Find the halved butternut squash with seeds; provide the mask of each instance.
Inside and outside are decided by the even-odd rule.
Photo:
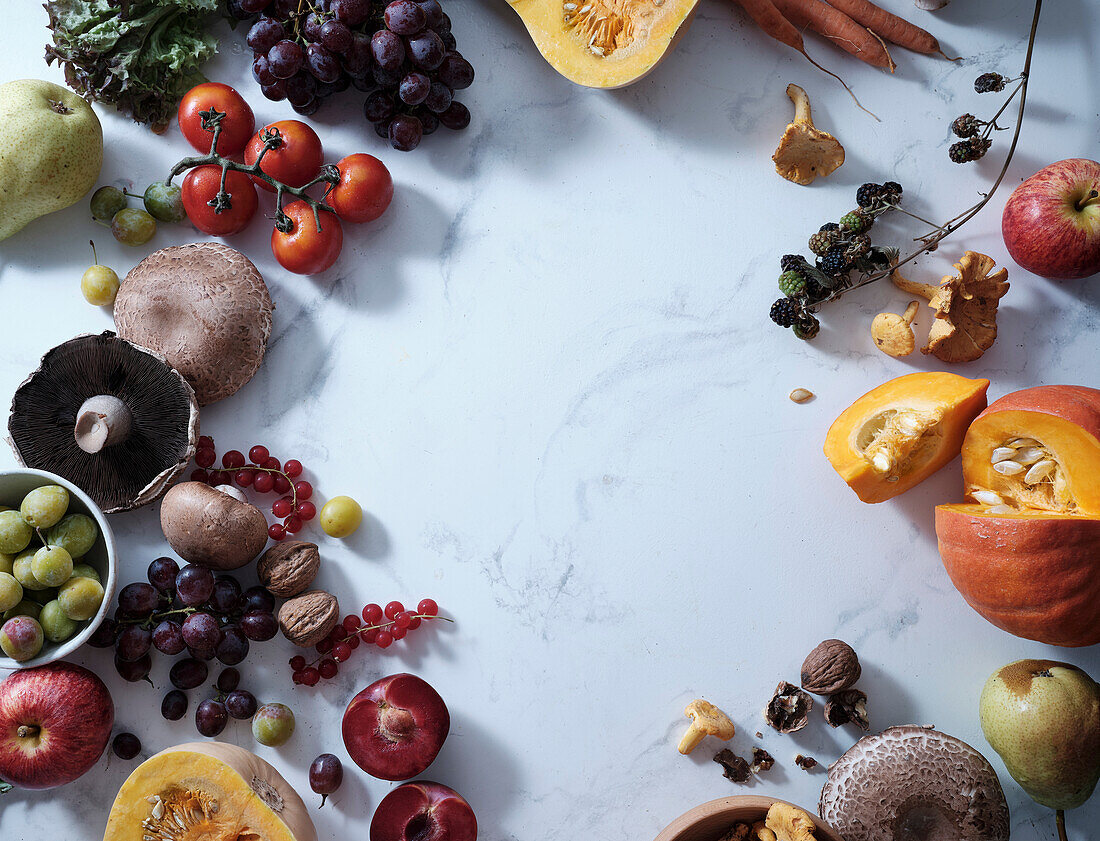
[[[991,623],[1018,636],[1060,646],[1080,646],[1100,643],[1100,390],[1077,386],[1043,386],[1012,393],[994,402],[970,425],[961,450],[965,492],[971,503],[937,506],[936,527],[941,557],[951,580],[967,602]]]
[[[123,784],[111,809],[103,841],[302,841],[317,841],[317,835],[302,799],[270,764],[242,748],[217,742],[186,743],[161,752],[142,763]]]
[[[638,81],[658,65],[687,29],[700,0],[508,0],[522,19],[539,51],[555,70],[577,84],[597,88],[619,88]]]
[[[892,380],[863,395],[839,416],[830,428],[825,441],[824,452],[836,471],[864,502],[875,503],[890,499],[908,490],[948,463],[959,453],[967,427],[985,406],[989,380],[968,379],[952,373],[912,373]]]

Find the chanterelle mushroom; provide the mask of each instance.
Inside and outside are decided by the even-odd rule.
[[[685,709],[684,714],[693,720],[679,744],[678,749],[681,754],[688,755],[708,735],[712,735],[723,741],[731,740],[735,734],[735,725],[726,714],[712,704],[702,699],[698,699],[691,702]]]
[[[233,394],[252,378],[262,362],[272,325],[273,304],[267,287],[257,268],[244,255],[220,243],[210,242],[164,248],[149,255],[129,272],[120,286],[113,313],[120,336],[162,354],[190,382],[202,407]]]
[[[77,337],[46,352],[39,368],[17,389],[12,402],[8,433],[16,456],[25,466],[54,472],[77,484],[106,512],[127,510],[155,500],[186,467],[195,452],[198,424],[198,408],[194,392],[183,377],[156,354],[109,333]]]
[[[958,739],[929,728],[909,725],[890,728],[877,735],[864,737],[829,768],[829,776],[820,796],[819,815],[847,841],[899,841],[904,838],[949,839],[953,841],[1009,841],[1009,812],[997,775],[986,759],[972,747]]]
[[[894,270],[893,281],[898,288],[926,298],[936,317],[922,354],[932,354],[946,362],[964,362],[977,360],[994,343],[997,335],[996,317],[1000,298],[1006,294],[1009,288],[1006,268],[990,275],[995,263],[992,257],[968,250],[955,266],[958,275],[946,275],[938,286],[910,281]]]
[[[808,96],[802,88],[790,83],[785,91],[795,106],[795,119],[787,126],[777,148],[772,157],[777,173],[787,180],[803,185],[809,185],[819,176],[827,176],[843,164],[845,159],[844,147],[832,135],[816,128],[813,124]]]
[[[797,807],[777,800],[769,809],[765,821],[765,825],[774,832],[778,841],[816,841],[814,833],[816,827],[810,815]]]
[[[915,348],[915,337],[911,326],[919,308],[918,302],[912,301],[907,307],[903,315],[885,312],[877,314],[871,325],[872,339],[879,350],[894,357],[902,357],[911,354]]]

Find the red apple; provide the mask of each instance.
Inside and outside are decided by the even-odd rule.
[[[1046,278],[1057,279],[1084,278],[1100,271],[1100,163],[1086,159],[1067,159],[1049,165],[1020,184],[1008,199],[1002,215],[1002,232],[1005,244],[1014,261],[1026,270]]]
[[[477,822],[473,811],[465,799],[451,788],[428,780],[402,784],[389,793],[379,804],[371,822],[370,841],[477,841]]]
[[[414,675],[402,673],[380,679],[356,695],[348,705],[343,718],[342,729],[344,742],[350,756],[363,770],[377,778],[394,781],[408,780],[424,771],[435,759],[449,732],[449,714],[443,699],[427,682]]]
[[[114,705],[108,689],[94,673],[80,666],[64,662],[57,662],[46,666],[14,672],[0,684],[0,778],[18,787],[29,789],[46,789],[72,782],[92,768],[101,756],[109,740],[114,720]]]

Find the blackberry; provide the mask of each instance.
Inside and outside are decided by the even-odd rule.
[[[807,300],[811,305],[822,301],[829,296],[831,290],[824,286],[811,276],[806,282],[806,296]]]
[[[971,137],[953,144],[949,147],[949,157],[951,161],[960,164],[976,161],[983,157],[992,144],[989,138]]]
[[[795,297],[805,292],[807,287],[806,281],[799,272],[793,271],[784,271],[779,277],[778,284],[780,290],[785,295],[789,297]]]
[[[975,80],[974,86],[976,93],[998,92],[1003,91],[1008,81],[1005,77],[998,73],[984,73]]]
[[[835,222],[828,222],[821,226],[819,230],[822,232],[840,230],[840,225]]]
[[[867,230],[873,225],[873,217],[865,213],[859,207],[841,217],[840,222],[840,226],[849,232],[857,234]]]
[[[895,195],[899,197],[902,195],[903,191],[902,185],[895,181],[887,181],[882,186],[883,192]]]
[[[801,272],[805,262],[801,255],[791,254],[787,254],[782,257],[780,262],[781,270],[784,272],[792,271]]]
[[[803,313],[798,319],[793,326],[794,334],[799,338],[805,340],[811,340],[819,334],[820,330],[820,323],[814,316],[808,313]]]
[[[856,191],[856,203],[862,208],[869,208],[873,206],[878,198],[882,195],[883,189],[882,185],[871,183],[865,183]]]
[[[770,312],[770,317],[773,322],[782,327],[788,328],[795,324],[799,317],[800,309],[797,303],[789,298],[784,297],[779,299],[773,303]]]
[[[951,125],[951,130],[954,135],[961,138],[968,138],[977,135],[982,123],[972,114],[963,114],[954,120]]]
[[[870,237],[865,234],[860,234],[852,237],[845,248],[844,255],[847,260],[852,261],[867,254],[869,252],[871,245]]]
[[[809,239],[809,249],[815,254],[819,256],[825,255],[836,242],[839,238],[839,231],[820,231],[812,235]]]
[[[844,274],[848,269],[848,261],[845,257],[843,250],[834,248],[828,253],[822,257],[818,264],[819,269],[826,275],[837,276]]]

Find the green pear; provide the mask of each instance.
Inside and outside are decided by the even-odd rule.
[[[6,239],[36,218],[74,204],[94,186],[100,171],[103,155],[102,129],[96,114],[85,100],[68,89],[47,81],[27,79],[0,84],[0,240]]]
[[[1100,686],[1085,672],[1070,664],[1045,660],[1020,660],[1001,668],[988,679],[980,698],[980,721],[986,739],[1001,757],[1011,775],[1036,802],[1056,810],[1074,809],[1089,799],[1100,777]]]

